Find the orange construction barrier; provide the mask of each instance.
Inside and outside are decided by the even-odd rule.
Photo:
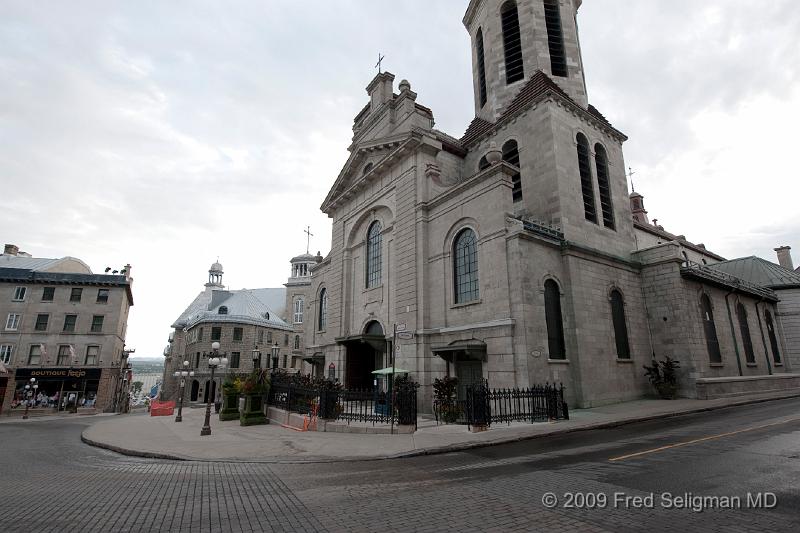
[[[152,401],[150,408],[150,416],[169,416],[173,415],[175,406],[175,401]]]

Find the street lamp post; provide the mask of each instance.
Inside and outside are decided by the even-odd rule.
[[[22,418],[25,420],[29,418],[28,413],[31,395],[35,394],[35,390],[38,386],[35,378],[30,378],[30,384],[26,384],[24,388],[24,393],[23,398],[25,402],[25,411]]]
[[[278,366],[278,362],[280,351],[279,344],[278,346],[277,341],[271,348],[272,364],[272,368],[273,372],[277,370]]]
[[[216,341],[212,342],[212,351],[211,355],[208,359],[209,368],[211,369],[211,376],[210,383],[214,384],[214,375],[215,369],[219,366],[227,366],[228,360],[224,353],[222,357],[219,357],[219,353],[220,343]],[[211,435],[210,420],[211,404],[214,399],[211,393],[207,390],[207,397],[208,397],[205,416],[205,422],[203,427],[201,430],[201,436]],[[207,356],[208,358],[208,354],[203,354]]]
[[[257,343],[252,351],[253,366],[254,370],[260,368],[261,366],[261,353],[258,349]]]
[[[183,364],[184,369],[180,371],[176,371],[174,374],[176,378],[180,377],[180,388],[179,407],[175,422],[182,422],[182,408],[185,389],[185,379],[187,376],[192,377],[194,376],[194,371],[188,371],[189,361],[184,361]]]

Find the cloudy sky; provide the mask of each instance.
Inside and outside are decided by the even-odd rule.
[[[412,84],[420,103],[433,108],[438,128],[459,138],[473,116],[469,39],[461,23],[468,0],[236,1],[0,1],[0,192],[0,237],[39,257],[79,256],[97,271],[132,263],[135,303],[129,323],[128,343],[139,356],[158,356],[165,346],[170,324],[201,290],[210,264],[219,257],[231,289],[279,286],[289,276],[289,258],[305,251],[304,226],[312,227],[311,253],[330,250],[330,222],[318,208],[347,157],[353,116],[364,106],[378,51],[385,54],[384,67]],[[644,194],[650,214],[667,228],[728,257],[756,254],[774,261],[774,246],[792,245],[800,256],[796,127],[800,122],[800,4],[792,0],[647,0],[585,0],[578,15],[590,101],[631,138],[625,145],[626,164],[634,168],[636,189]]]

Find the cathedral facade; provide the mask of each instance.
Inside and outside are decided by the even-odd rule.
[[[449,375],[459,378],[460,390],[477,379],[487,379],[490,387],[522,387],[545,382],[563,382],[571,406],[590,406],[642,397],[652,392],[641,366],[666,355],[680,360],[680,395],[700,398],[800,385],[780,355],[784,340],[778,324],[766,325],[779,299],[773,291],[713,269],[724,258],[650,223],[640,194],[629,195],[622,146],[627,137],[588,102],[576,22],[581,0],[472,0],[462,21],[471,37],[475,118],[459,139],[434,128],[433,111],[419,103],[409,81],[401,80],[395,93],[393,73],[381,72],[367,86],[368,102],[355,118],[349,156],[320,208],[332,219],[331,252],[311,269],[311,280],[305,291],[304,356],[351,387],[372,386],[374,370],[394,363],[420,382],[423,410],[431,409],[433,379]]]

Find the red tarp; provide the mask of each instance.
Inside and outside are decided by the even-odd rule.
[[[150,408],[150,416],[169,416],[173,415],[175,406],[175,401],[152,401]]]

